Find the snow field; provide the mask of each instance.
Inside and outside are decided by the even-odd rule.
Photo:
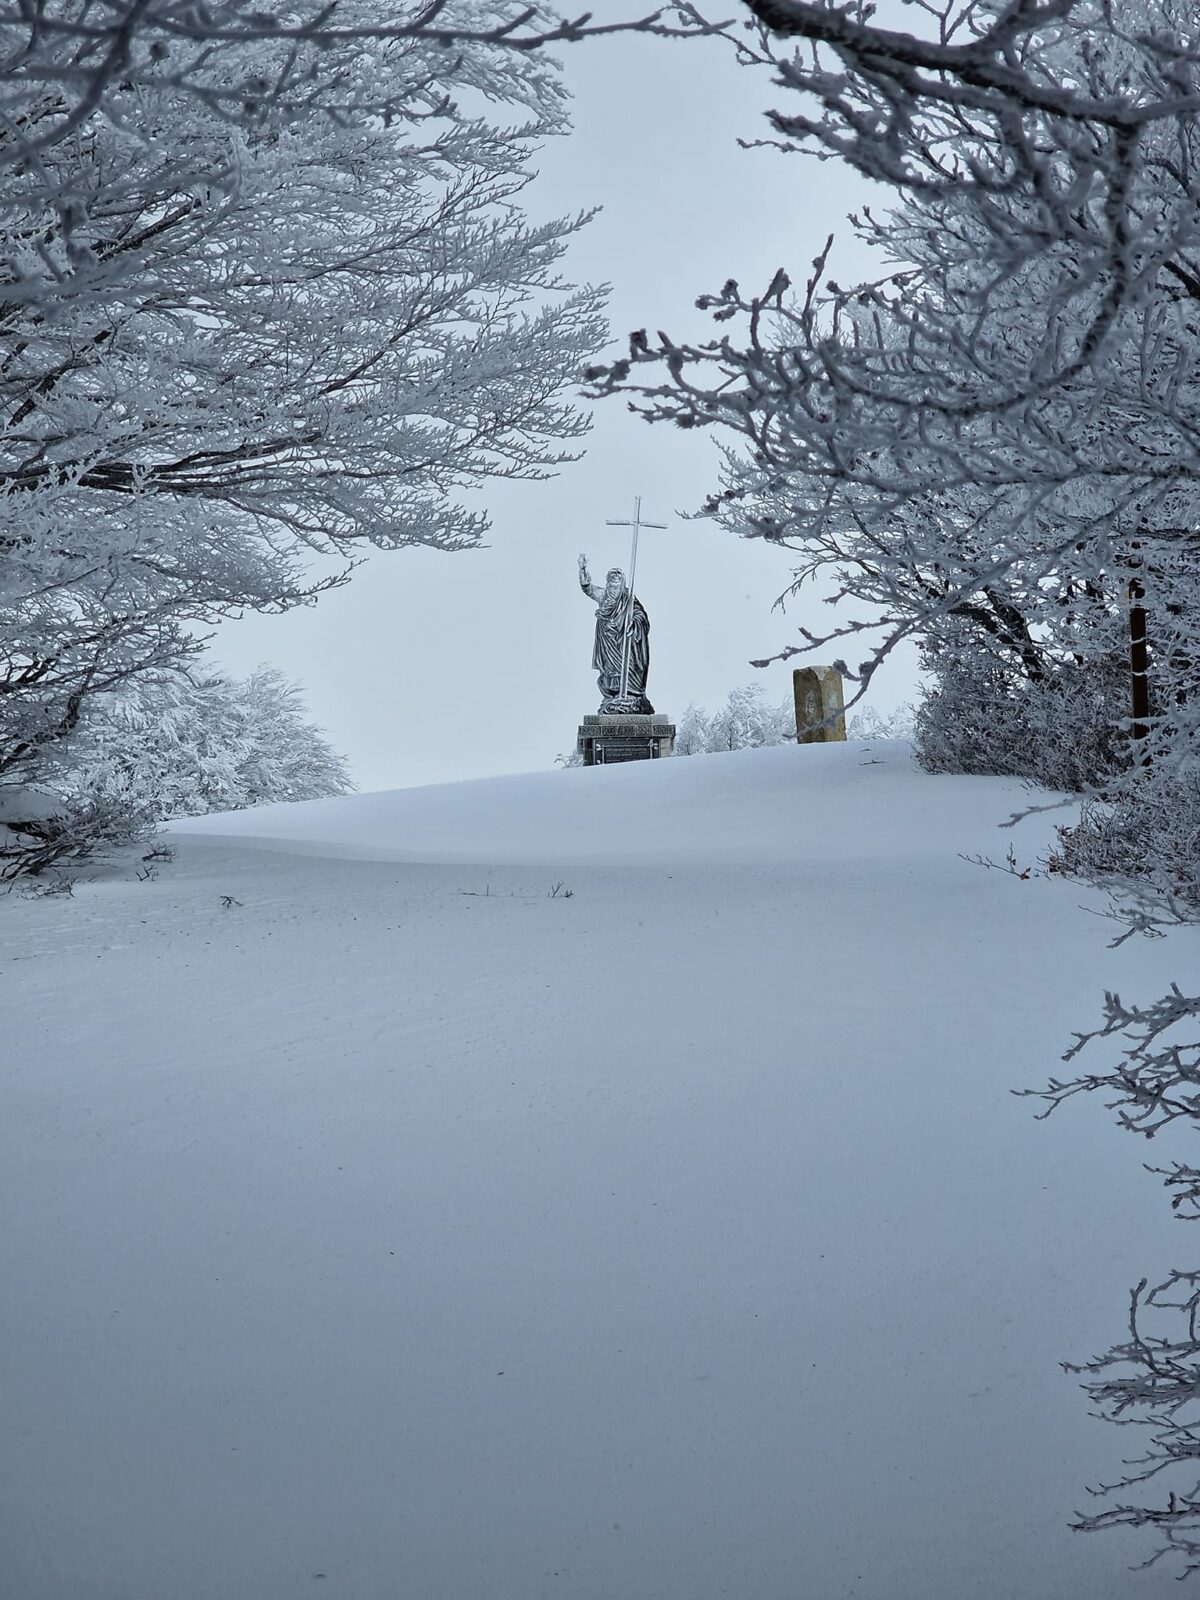
[[[1058,1361],[1103,1349],[1122,1334],[1128,1287],[1189,1254],[1144,1159],[1157,1158],[1082,1102],[1042,1124],[1010,1088],[1043,1083],[1075,1028],[1093,1024],[1104,988],[1156,994],[1191,954],[1187,936],[1107,950],[1101,900],[1074,885],[980,870],[956,852],[1036,856],[1055,819],[995,829],[1026,798],[1016,783],[920,775],[897,746],[851,744],[512,778],[238,813],[174,826],[177,859],[146,884],[119,873],[78,887],[74,899],[0,902],[5,960],[3,1346],[8,1372],[0,1564],[14,1600],[534,1600],[837,1600],[1069,1600],[1177,1592],[1166,1569],[1130,1574],[1149,1543],[1068,1532],[1086,1484],[1111,1476],[1131,1441],[1096,1421]]]

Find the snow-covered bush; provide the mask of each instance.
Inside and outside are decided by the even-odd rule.
[[[922,654],[929,684],[914,717],[916,756],[926,771],[1018,775],[1051,789],[1077,793],[1091,789],[1128,767],[1128,665],[1115,652],[1085,660],[1055,661],[1047,654],[1040,658],[1037,677],[1030,677],[1014,656],[963,630],[939,640]]]
[[[261,667],[242,681],[223,676],[142,678],[118,692],[94,698],[84,725],[62,748],[61,786],[70,794],[159,821],[274,802],[307,800],[344,793],[352,788],[346,764],[305,712],[301,690],[273,668]]]
[[[306,715],[300,690],[274,669],[262,667],[242,681],[216,674],[190,677],[177,673],[137,677],[119,689],[92,696],[73,734],[56,745],[39,788],[0,783],[0,876],[37,875],[49,866],[66,867],[148,835],[157,824],[173,817],[342,794],[352,788],[345,762]]]
[[[1084,802],[1078,822],[1059,830],[1058,866],[1074,875],[1144,894],[1147,887],[1163,896],[1176,911],[1182,908],[1200,920],[1200,775],[1164,773],[1150,767],[1137,773],[1135,790],[1123,785],[1110,802],[1091,798]]]
[[[732,689],[723,704],[714,711],[708,719],[705,749],[710,753],[760,747],[795,738],[795,709],[790,699],[781,707],[767,704],[764,686],[759,682]]]
[[[71,792],[55,795],[27,790],[6,792],[0,784],[0,881],[26,876],[36,878],[51,868],[68,874],[59,881],[68,882],[71,868],[149,835],[156,821],[147,808],[131,803],[127,796],[87,795]]]
[[[911,704],[906,703],[890,713],[882,713],[872,706],[865,706],[846,717],[847,739],[898,739],[911,740],[914,735],[914,710]]]
[[[795,715],[791,697],[779,706],[767,704],[764,684],[753,683],[731,690],[723,704],[711,713],[691,702],[677,721],[674,754],[678,756],[727,751],[777,744],[795,739]]]

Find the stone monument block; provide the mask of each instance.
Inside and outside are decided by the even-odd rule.
[[[579,728],[577,744],[585,766],[637,760],[654,759],[673,754],[675,727],[667,716],[659,714],[600,714],[585,716]]]
[[[831,666],[817,666],[797,669],[792,672],[798,743],[808,743],[846,741],[847,736],[843,711],[844,701],[841,672]]]

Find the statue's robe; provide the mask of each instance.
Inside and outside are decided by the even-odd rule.
[[[645,701],[649,666],[649,620],[644,608],[625,586],[614,594],[595,584],[581,585],[597,605],[593,662],[603,699],[620,698],[625,629],[631,601],[633,606],[630,633],[627,693],[629,698]]]

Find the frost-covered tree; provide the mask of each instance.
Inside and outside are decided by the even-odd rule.
[[[706,23],[692,5],[675,1],[647,12],[633,11],[628,19],[562,18],[550,6],[490,0],[379,0],[367,7],[344,0],[292,0],[286,9],[238,0],[217,0],[201,7],[192,0],[106,0],[101,8],[85,0],[5,0],[0,6],[0,55],[8,68],[0,79],[0,113],[7,117],[7,131],[33,160],[113,100],[115,91],[172,89],[187,94],[231,123],[250,124],[272,114],[323,115],[345,122],[371,115],[409,115],[412,85],[405,79],[378,78],[369,88],[344,74],[342,49],[368,40],[398,45],[429,44],[447,53],[488,47],[493,53],[495,91],[504,99],[505,60],[556,45],[633,29],[661,35],[691,36],[724,31],[722,25]],[[26,118],[25,82],[46,91],[37,119]],[[264,58],[262,44],[286,45],[284,52]]]
[[[259,115],[232,117],[229,100],[150,76],[107,79],[99,104],[66,103],[61,81],[32,67],[78,39],[53,21],[100,22],[91,6],[51,6],[24,71],[5,81],[6,119],[0,130],[0,268],[6,283],[0,314],[0,542],[0,784],[29,785],[91,696],[188,655],[195,627],[238,608],[280,609],[305,601],[333,578],[308,576],[315,555],[349,568],[361,546],[465,549],[478,542],[487,520],[462,497],[492,477],[542,477],[559,466],[586,425],[565,390],[603,334],[598,295],[563,285],[556,264],[583,216],[535,224],[520,209],[536,144],[567,129],[559,72],[546,56],[464,36],[451,51],[427,32],[383,42],[368,36],[388,15],[364,0],[341,0],[338,39],[321,48],[306,39],[253,40],[226,62],[231,95],[253,60],[263,81],[301,83],[309,69],[367,108],[388,99],[389,117],[307,115],[284,95]],[[471,0],[436,11],[493,28],[518,10]],[[29,138],[51,124],[55,135],[30,159]],[[224,70],[220,53],[204,67],[210,89]],[[224,14],[240,26],[249,19],[237,6]]]
[[[840,156],[894,189],[895,209],[857,222],[882,259],[879,281],[844,290],[832,279],[828,244],[799,294],[782,271],[760,296],[731,283],[703,300],[721,329],[708,345],[634,336],[627,359],[593,373],[599,391],[624,390],[650,419],[727,427],[743,441],[708,509],[737,534],[782,542],[800,553],[797,583],[832,575],[843,621],[803,648],[875,637],[857,672],[860,690],[904,638],[921,642],[936,682],[918,733],[932,766],[967,753],[953,715],[971,691],[979,729],[970,760],[1096,791],[1129,817],[1131,835],[1154,842],[1132,813],[1184,807],[1200,830],[1187,774],[1200,753],[1199,357],[1200,353],[1200,30],[1186,0],[927,7],[935,35],[924,39],[879,28],[864,11],[792,0],[746,0],[761,27],[742,54],[769,63],[799,104],[771,113],[777,143]],[[1149,674],[1132,664],[1118,692],[1130,630],[1145,626]],[[1200,862],[1173,855],[1160,865],[1200,894]],[[1036,729],[1074,725],[1044,761]],[[1086,832],[1076,839],[1075,861],[1087,864]]]
[[[677,756],[688,756],[703,753],[708,749],[709,721],[708,714],[694,702],[690,702],[677,720],[673,754]]]
[[[1068,662],[1104,630],[1094,613],[1120,618],[1132,583],[1143,588],[1161,695],[1149,732],[1159,767],[1177,752],[1196,649],[1193,597],[1200,569],[1196,537],[1197,303],[1197,46],[1195,10],[1180,0],[930,7],[938,35],[924,40],[877,27],[854,9],[785,0],[747,0],[762,29],[743,54],[773,64],[779,84],[809,99],[771,114],[777,143],[839,155],[897,191],[890,215],[864,214],[857,225],[882,258],[880,281],[843,290],[831,277],[829,247],[819,251],[807,289],[795,295],[784,272],[758,296],[732,282],[705,300],[721,335],[698,347],[634,335],[628,358],[594,374],[600,390],[624,389],[650,419],[728,427],[746,443],[708,509],[738,534],[786,543],[801,554],[798,582],[833,573],[841,600],[860,603],[820,644],[882,634],[857,671],[863,685],[904,637],[937,642],[942,624],[1010,657],[1027,682]]]

